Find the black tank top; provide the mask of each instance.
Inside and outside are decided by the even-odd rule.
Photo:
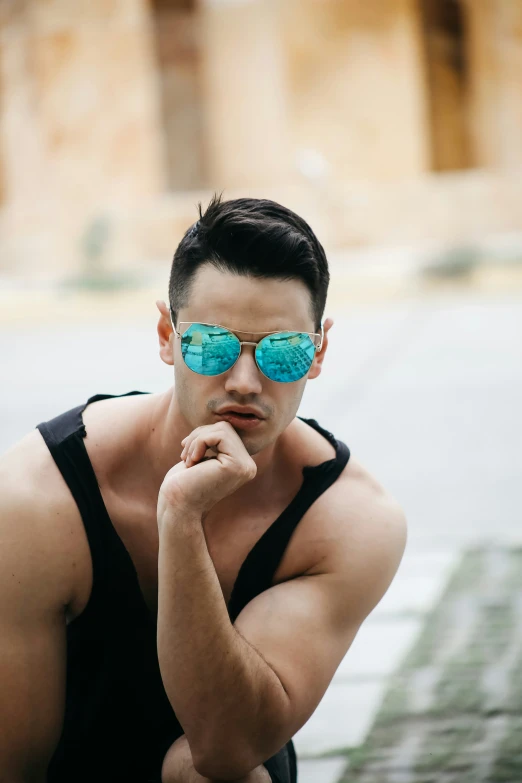
[[[132,391],[124,395],[95,395],[85,403],[37,426],[77,504],[83,520],[92,557],[93,583],[90,598],[84,611],[67,626],[66,701],[62,734],[48,769],[48,783],[160,783],[162,761],[169,747],[183,732],[165,692],[160,674],[156,642],[156,621],[150,612],[141,591],[133,561],[110,520],[83,440],[86,435],[82,414],[87,405],[98,400],[147,392]],[[336,457],[319,465],[303,467],[303,484],[289,505],[257,541],[241,566],[228,605],[229,615],[232,623],[248,602],[271,585],[276,570],[294,530],[309,507],[340,475],[350,456],[349,448],[312,419],[302,419],[325,437],[336,448]]]

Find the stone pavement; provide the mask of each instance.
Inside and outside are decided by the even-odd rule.
[[[453,552],[437,552],[411,553],[407,550],[395,579],[385,596],[363,625],[336,673],[321,703],[311,718],[294,738],[298,759],[299,783],[334,783],[340,778],[352,753],[362,745],[381,702],[405,656],[416,642],[427,619],[437,605],[459,561],[458,555]]]
[[[522,549],[490,546],[467,550],[440,601],[429,615],[418,640],[391,680],[385,699],[369,734],[356,752],[348,753],[342,783],[520,783],[522,775]]]

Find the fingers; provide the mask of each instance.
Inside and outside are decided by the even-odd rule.
[[[200,438],[196,438],[189,448],[186,459],[186,463],[187,467],[188,467],[201,459],[204,454],[206,450],[206,444]]]
[[[202,456],[208,447],[213,447],[214,452],[220,452],[232,455],[233,443],[238,441],[241,442],[237,434],[231,425],[227,422],[221,422],[215,425],[208,425],[196,428],[185,438],[181,442],[183,449],[181,453],[180,459],[186,461],[189,454],[194,462],[194,447],[197,442],[206,443]]]
[[[208,444],[203,436],[198,436],[190,442],[186,444],[181,455],[181,460],[184,460],[187,467],[197,462],[205,457],[210,458],[215,457],[219,450],[216,446],[212,446]]]
[[[197,428],[182,441],[183,447],[181,458],[187,468],[207,459],[217,459],[220,463],[228,465],[235,474],[244,476],[247,481],[254,478],[257,472],[257,466],[246,450],[244,445],[236,432],[228,422],[221,422],[217,425],[208,425]]]
[[[187,439],[181,455],[181,459],[184,460],[187,466],[196,461],[202,456],[200,453],[202,445],[204,446],[203,454],[207,447],[203,440],[198,436],[193,437],[189,435],[189,439]]]
[[[181,441],[181,445],[183,446],[183,450],[181,454],[181,459],[187,458],[186,457],[193,444],[195,440],[199,435],[203,427],[197,427],[187,436]]]

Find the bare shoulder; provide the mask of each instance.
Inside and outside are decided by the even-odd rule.
[[[318,506],[322,506],[322,512],[326,511],[334,526],[338,527],[338,533],[349,537],[354,546],[368,547],[373,541],[376,548],[381,541],[384,546],[391,545],[396,541],[405,544],[406,536],[406,520],[404,512],[398,501],[355,457],[351,456],[339,479],[318,499]]]
[[[17,550],[21,563],[26,562],[32,569],[34,578],[41,581],[41,590],[47,594],[49,601],[61,605],[65,610],[74,603],[78,590],[78,585],[88,579],[90,566],[88,543],[79,510],[39,431],[35,429],[19,441],[0,457],[0,524],[3,541],[8,539]]]
[[[305,571],[306,575],[329,574],[336,577],[346,588],[346,595],[350,595],[358,606],[363,616],[371,611],[387,590],[400,564],[407,542],[407,525],[405,513],[400,504],[363,465],[351,456],[340,477],[314,503],[303,518],[302,539],[303,546],[307,548],[306,559],[313,564]]]
[[[392,494],[351,454],[346,466],[336,481],[316,499],[301,519],[276,576],[277,582],[303,575],[330,574],[345,582],[348,590],[353,593],[351,582],[356,580],[362,585],[366,583],[366,595],[371,598],[373,591],[378,601],[388,587],[399,566],[406,545],[407,527],[404,511]],[[300,472],[304,465],[316,466],[335,457],[335,449],[320,432],[297,419],[289,438],[288,458],[295,461],[295,453],[300,455],[296,467]]]

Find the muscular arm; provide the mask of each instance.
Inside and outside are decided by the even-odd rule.
[[[337,518],[338,539],[314,572],[266,590],[246,606],[232,627],[198,519],[178,520],[160,537],[158,635],[158,651],[160,666],[167,693],[184,729],[193,755],[196,769],[204,775],[226,779],[242,776],[279,750],[308,719],[317,706],[361,624],[386,591],[400,562],[406,538],[403,514],[396,504],[378,501],[359,508],[360,518],[346,521],[346,502],[332,503],[329,497],[329,513]],[[316,513],[324,511],[326,503],[317,506]]]
[[[60,562],[59,531],[53,523],[52,512],[44,509],[43,490],[16,469],[16,454],[0,460],[0,783],[44,783],[48,765],[61,730],[65,690],[66,628],[64,609],[69,597],[66,581]]]
[[[288,708],[287,695],[281,682],[259,652],[242,637],[230,621],[218,578],[207,548],[200,519],[184,519],[165,527],[160,535],[158,613],[158,656],[165,689],[189,742],[196,770],[207,777],[240,778],[263,760],[254,761],[251,756],[250,737],[259,737],[261,755],[266,759],[280,748],[281,725],[275,718],[285,714]],[[217,742],[222,745],[219,759],[213,751]],[[227,752],[228,745],[235,746],[233,755]]]

